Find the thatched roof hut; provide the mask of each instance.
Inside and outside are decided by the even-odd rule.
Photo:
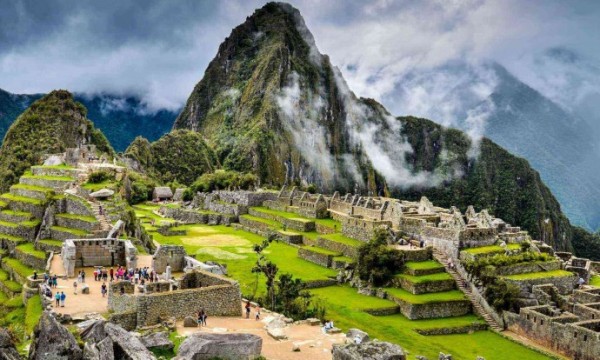
[[[153,191],[153,197],[152,195],[153,200],[157,201],[161,201],[170,200],[173,198],[173,193],[170,187],[155,187]]]

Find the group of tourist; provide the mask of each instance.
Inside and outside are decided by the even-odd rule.
[[[206,323],[207,318],[207,314],[204,309],[205,308],[201,308],[199,312],[197,314],[197,322],[200,327],[203,326],[207,326],[207,321]]]
[[[56,288],[58,285],[58,278],[56,274],[52,276],[51,276],[46,273],[44,273],[44,283],[47,284],[48,287],[52,288]],[[36,273],[36,277],[37,279],[37,275]]]

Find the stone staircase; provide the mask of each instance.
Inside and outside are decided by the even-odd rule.
[[[453,277],[459,290],[464,293],[471,303],[475,312],[485,320],[491,330],[498,332],[505,330],[498,323],[477,300],[466,280],[454,269],[448,265],[448,257],[438,250],[434,248],[433,253],[434,258],[444,266],[447,273]]]
[[[112,228],[112,226],[109,220],[105,214],[106,210],[105,208],[101,214],[100,209],[101,204],[95,201],[88,201],[92,208],[92,211],[94,215],[98,221],[100,225],[100,230],[104,232],[109,232]]]

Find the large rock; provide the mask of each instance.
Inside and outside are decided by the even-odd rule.
[[[104,320],[97,320],[87,324],[89,325],[81,332],[81,338],[85,340],[85,341],[89,341],[93,343],[98,343],[104,339],[108,336],[104,328],[106,321]]]
[[[0,328],[0,359],[5,360],[22,360],[18,352],[15,347],[13,340],[10,335],[8,331],[4,328]]]
[[[282,340],[287,339],[287,335],[286,335],[284,330],[287,324],[286,323],[282,318],[275,318],[266,325],[267,334],[276,340]]]
[[[169,339],[169,334],[165,331],[160,331],[162,332],[157,332],[145,335],[140,338],[141,342],[146,348],[151,349],[169,350],[174,348],[174,344]]]
[[[183,324],[184,327],[198,327],[198,324],[196,319],[190,316],[186,316],[184,319]]]
[[[49,312],[45,311],[42,315],[34,331],[34,340],[31,346],[29,356],[29,360],[58,360],[62,359],[67,360],[78,360],[82,359],[82,352],[74,336],[52,316]]]
[[[115,353],[115,358],[119,359],[138,360],[151,360],[155,359],[154,355],[143,345],[139,338],[128,332],[119,326],[111,323],[105,323],[104,329],[114,344],[116,345],[114,349]]]
[[[356,343],[358,339],[358,343],[364,343],[370,341],[370,339],[369,335],[365,332],[361,330],[354,328],[350,328],[352,329],[349,329],[346,335],[348,344],[349,343]]]
[[[403,349],[399,346],[388,342],[370,341],[356,345],[358,344],[338,345],[334,345],[333,350],[333,360],[406,360],[406,356]]]
[[[114,346],[112,341],[110,337],[106,337],[106,338],[99,342],[95,344],[91,342],[86,342],[84,346],[83,357],[84,360],[114,360]]]
[[[196,333],[189,336],[183,341],[178,350],[178,356],[174,359],[179,360],[202,360],[216,358],[220,358],[226,360],[247,360],[259,356],[262,349],[262,340],[258,335],[237,333],[225,334],[203,333]]]

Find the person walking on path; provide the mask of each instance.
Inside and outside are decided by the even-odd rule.
[[[57,291],[55,295],[55,303],[56,301],[55,307],[59,307],[60,305],[60,301],[61,297],[59,292]]]
[[[65,307],[66,294],[63,292],[62,291],[60,297],[61,307]]]
[[[257,305],[256,310],[255,320],[260,320],[261,310],[260,305]]]
[[[105,297],[107,292],[107,287],[105,283],[103,283],[101,287],[101,291],[102,297]]]
[[[201,316],[201,324],[205,326],[207,326],[207,321],[206,323],[207,315],[204,309],[202,308],[200,312]]]
[[[84,283],[85,283],[85,277],[86,275],[84,270],[82,270],[81,273],[81,282]]]
[[[77,295],[77,281],[74,281],[73,285],[74,291],[74,295]]]
[[[245,307],[246,315],[246,319],[249,319],[251,310],[251,305],[249,299],[246,303]]]
[[[109,272],[110,276],[110,281],[112,282],[114,279],[114,269],[111,267]]]

